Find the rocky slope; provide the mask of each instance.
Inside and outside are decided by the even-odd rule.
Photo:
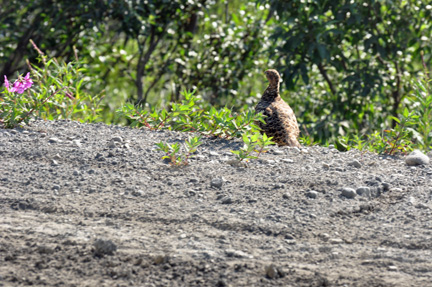
[[[353,151],[342,153],[332,148],[312,147],[298,149],[273,147],[258,160],[250,162],[247,167],[233,165],[230,150],[240,148],[241,142],[206,138],[188,167],[173,168],[161,160],[162,153],[156,150],[154,143],[183,141],[189,134],[165,131],[157,132],[96,124],[83,124],[67,121],[48,122],[38,121],[22,129],[0,131],[0,286],[42,285],[47,286],[428,286],[432,280],[432,170],[429,165],[407,166],[404,157],[387,157]]]

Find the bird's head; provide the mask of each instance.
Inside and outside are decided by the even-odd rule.
[[[273,69],[270,69],[265,71],[265,74],[267,78],[270,83],[270,84],[275,85],[279,85],[280,80],[280,76],[278,72],[277,71]]]

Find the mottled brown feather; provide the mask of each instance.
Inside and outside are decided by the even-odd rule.
[[[265,123],[258,122],[259,126],[266,135],[273,138],[272,140],[280,146],[286,146],[299,147],[300,145],[297,139],[300,133],[297,121],[294,113],[290,106],[280,97],[279,90],[279,86],[280,78],[279,74],[276,70],[270,69],[265,72],[266,76],[269,81],[269,85],[265,91],[260,101],[255,108],[256,113],[262,112],[265,117]]]

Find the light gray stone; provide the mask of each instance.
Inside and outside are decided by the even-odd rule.
[[[356,189],[356,192],[358,195],[370,197],[371,196],[371,192],[369,187],[361,186]]]
[[[216,177],[218,178],[213,178],[211,181],[210,186],[212,187],[221,188],[223,184],[223,179],[220,177]]]
[[[362,166],[360,162],[358,160],[354,160],[352,161],[347,165],[352,166],[358,168],[360,168]]]
[[[119,142],[119,143],[123,142],[123,141],[122,137],[118,136],[113,136],[111,140],[115,142]]]
[[[350,199],[355,198],[356,194],[357,195],[356,191],[352,188],[351,188],[346,187],[341,190],[341,194],[345,197]]]
[[[98,239],[93,243],[94,249],[94,253],[99,256],[108,255],[113,255],[113,254],[117,249],[117,245],[110,240]]]
[[[51,143],[62,143],[62,140],[58,139],[60,138],[54,137],[50,137],[48,141]]]
[[[430,159],[429,158],[428,156],[423,153],[419,150],[415,150],[409,154],[406,158],[405,161],[408,166],[425,165],[429,164]]]
[[[307,191],[306,194],[307,197],[312,198],[314,199],[318,197],[318,192],[313,190],[309,190],[311,191]]]

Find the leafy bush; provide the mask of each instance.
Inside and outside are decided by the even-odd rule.
[[[248,133],[243,134],[242,138],[245,145],[239,150],[234,151],[230,151],[237,156],[236,157],[239,162],[246,161],[250,159],[256,159],[263,153],[267,152],[267,146],[274,144],[271,140],[266,134],[252,133],[246,132]]]
[[[170,110],[163,109],[159,110],[153,109],[149,111],[139,106],[136,107],[131,104],[127,104],[117,111],[118,117],[123,117],[129,120],[131,126],[136,127],[144,126],[153,130],[166,129],[180,131],[196,132],[206,136],[218,137],[228,139],[241,137],[247,131],[257,132],[259,129],[255,122],[263,120],[262,114],[255,114],[254,110],[250,107],[247,111],[236,114],[226,107],[219,109],[212,107],[201,107],[197,104],[198,98],[194,96],[194,92],[188,92],[186,89],[182,94],[185,99],[180,103],[173,103]]]
[[[0,102],[0,117],[3,125],[7,128],[13,128],[24,122],[27,125],[32,117],[37,117],[50,120],[59,119],[71,119],[83,122],[91,122],[99,120],[100,115],[98,106],[100,102],[100,99],[89,94],[84,89],[86,82],[83,73],[84,71],[81,64],[78,60],[73,63],[59,63],[55,58],[49,59],[37,46],[33,44],[40,56],[39,60],[43,63],[42,67],[28,64],[33,80],[30,79],[30,73],[26,74],[28,78],[27,83],[20,75],[14,85],[23,81],[28,84],[32,80],[32,85],[22,92],[6,88],[3,92],[3,96]]]
[[[184,166],[189,164],[188,160],[197,149],[197,147],[203,143],[200,141],[201,137],[189,137],[189,139],[185,141],[184,145],[182,146],[178,143],[171,144],[165,143],[161,141],[161,142],[155,144],[158,148],[158,150],[162,151],[166,154],[161,159],[168,159],[171,166]],[[183,152],[179,152],[182,148]]]

